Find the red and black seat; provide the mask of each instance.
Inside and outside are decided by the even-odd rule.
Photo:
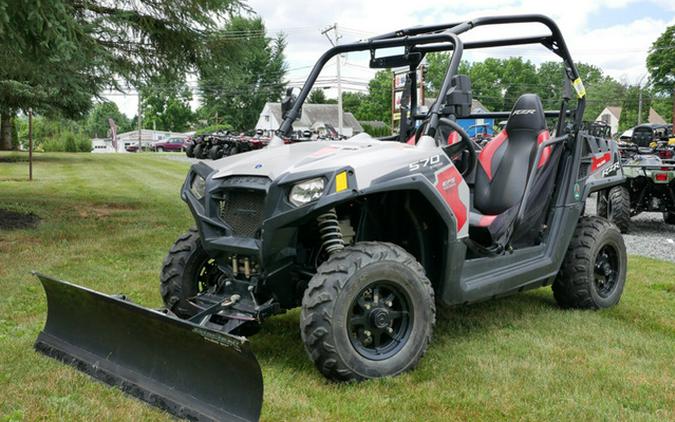
[[[534,94],[524,94],[516,102],[505,127],[495,138],[488,142],[479,155],[473,192],[473,203],[470,215],[470,234],[472,239],[483,245],[505,244],[519,209],[531,170],[551,167],[551,146],[546,147],[536,165],[534,164],[539,146],[549,138],[543,107],[540,98]],[[546,200],[542,195],[550,196],[554,179],[551,175],[551,171],[538,170],[527,204],[523,204],[527,212],[541,215],[545,206],[530,205],[533,201]]]

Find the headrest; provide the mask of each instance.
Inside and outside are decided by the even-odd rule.
[[[537,133],[547,128],[543,107],[539,96],[535,94],[522,94],[515,103],[505,127],[507,132],[514,130],[531,130]]]

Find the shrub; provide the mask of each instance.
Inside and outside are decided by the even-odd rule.
[[[379,137],[389,136],[393,133],[391,129],[387,124],[383,127],[377,127],[367,124],[362,123],[363,131],[374,137]]]
[[[45,152],[65,152],[65,147],[63,143],[61,138],[55,138],[50,138],[43,141],[40,145],[41,149]]]
[[[83,134],[75,133],[71,131],[63,131],[60,135],[49,138],[42,142],[42,149],[46,152],[90,152],[92,147],[91,140]]]
[[[71,132],[66,132],[61,135],[61,137],[64,147],[65,152],[78,152],[78,146],[76,136]]]
[[[81,152],[91,152],[92,148],[92,143],[91,139],[87,136],[81,134],[80,136],[79,134],[78,145],[78,151]]]

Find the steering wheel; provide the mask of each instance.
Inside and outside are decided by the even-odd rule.
[[[443,125],[448,126],[457,132],[460,137],[460,141],[452,145],[442,146],[443,149],[450,158],[457,154],[464,151],[468,152],[466,166],[460,173],[463,177],[470,174],[476,167],[478,159],[477,160],[476,146],[464,129],[457,123],[449,118],[441,117],[439,120],[439,126]],[[424,128],[428,123],[428,121],[424,121],[417,129],[415,135],[416,143],[420,137]]]

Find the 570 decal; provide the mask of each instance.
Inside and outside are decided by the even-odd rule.
[[[409,164],[409,171],[411,172],[416,171],[422,168],[427,167],[435,167],[441,164],[441,158],[440,154],[438,154],[424,159],[418,160]]]

